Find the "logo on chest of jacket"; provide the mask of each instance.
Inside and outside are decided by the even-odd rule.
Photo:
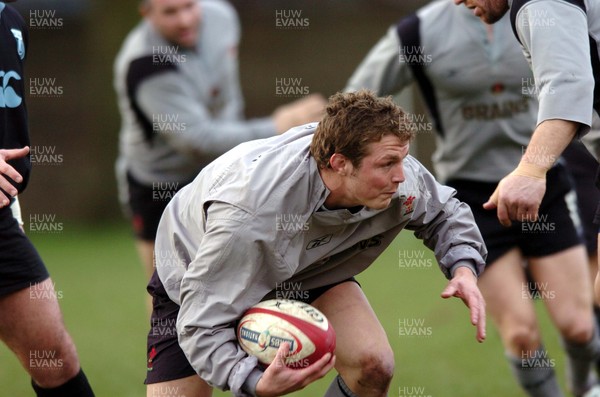
[[[405,196],[401,196],[401,199],[403,199],[402,206],[402,211],[401,209],[402,216],[408,215],[414,212],[414,206],[413,206],[416,196],[411,195],[407,197]]]

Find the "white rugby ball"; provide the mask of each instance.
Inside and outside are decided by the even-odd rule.
[[[261,302],[246,311],[238,324],[237,331],[238,342],[246,353],[257,357],[259,362],[268,366],[274,359],[281,344],[287,341],[290,345],[290,351],[286,361],[287,366],[293,368],[304,368],[316,361],[328,352],[333,353],[335,349],[336,339],[334,330],[325,315],[311,305],[299,301],[282,299],[274,299]]]

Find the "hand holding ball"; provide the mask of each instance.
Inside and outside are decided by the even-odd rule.
[[[280,299],[262,301],[244,313],[237,328],[238,341],[244,351],[258,358],[259,362],[265,365],[269,365],[275,357],[280,345],[286,342],[289,343],[289,354],[286,358],[286,366],[293,368],[305,368],[316,361],[328,352],[333,353],[335,349],[335,332],[327,319],[319,310],[308,304],[299,301]]]

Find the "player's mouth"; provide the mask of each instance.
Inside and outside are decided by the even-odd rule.
[[[194,29],[184,29],[179,31],[178,36],[179,41],[183,43],[190,43],[195,42],[196,33]]]
[[[473,12],[474,15],[479,16],[480,16],[481,12],[481,9],[476,5],[471,2],[467,1],[463,2],[464,6]]]

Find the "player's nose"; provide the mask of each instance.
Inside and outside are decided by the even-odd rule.
[[[405,181],[405,177],[402,163],[399,163],[394,169],[392,175],[392,182],[396,184],[399,184],[404,182]]]
[[[194,25],[195,16],[192,12],[185,10],[183,10],[178,13],[177,20],[178,26],[181,28],[189,28]]]

